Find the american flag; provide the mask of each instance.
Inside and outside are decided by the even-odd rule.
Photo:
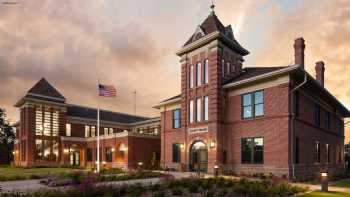
[[[110,97],[116,97],[116,92],[117,94],[115,87],[110,85],[106,85],[98,84],[99,96]]]

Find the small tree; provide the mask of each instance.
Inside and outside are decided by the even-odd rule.
[[[15,136],[13,128],[10,125],[6,117],[6,113],[5,110],[0,108],[0,163],[6,164],[10,164],[11,161],[13,161],[13,155],[12,153],[14,148],[14,144]]]

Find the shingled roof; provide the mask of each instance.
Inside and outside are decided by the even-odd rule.
[[[37,82],[27,93],[24,97],[24,98],[28,98],[44,100],[49,101],[64,103],[65,101],[65,97],[56,89],[44,78],[43,78]]]
[[[120,123],[129,124],[138,122],[153,119],[151,118],[145,117],[132,115],[123,113],[108,111],[104,110],[100,110],[100,117],[102,121],[116,122]],[[73,117],[83,118],[96,120],[97,116],[97,109],[74,105],[69,105],[67,109],[67,115]]]
[[[286,68],[288,66],[283,66],[285,67],[247,67],[243,68],[239,75],[236,76],[225,81],[224,81],[223,85],[247,79],[272,72]]]
[[[236,49],[243,55],[246,55],[250,53],[245,49],[236,41],[234,37],[233,32],[231,25],[229,25],[225,27],[215,14],[215,12],[212,12],[197,29],[193,35],[190,38],[184,45],[185,46],[195,42],[203,37],[204,37],[214,32],[220,32],[222,36],[223,36],[228,39],[234,44]]]

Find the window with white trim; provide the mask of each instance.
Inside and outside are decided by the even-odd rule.
[[[194,113],[194,102],[195,101],[191,100],[189,102],[189,123],[193,123],[194,115],[193,117]]]
[[[193,65],[191,65],[189,71],[189,88],[193,88],[194,86],[194,82],[193,77],[194,73],[194,69]]]
[[[207,84],[209,80],[209,61],[207,58],[204,62],[204,84]]]
[[[71,124],[68,124],[67,122],[66,127],[66,136],[71,136]]]
[[[196,101],[196,121],[199,122],[200,122],[202,118],[201,116],[202,116],[201,112],[202,108],[202,100],[201,98],[197,98]]]
[[[196,66],[196,85],[199,86],[201,85],[201,64],[199,61]]]
[[[208,114],[209,110],[208,112],[209,108],[209,97],[208,96],[204,96],[204,120],[207,121],[208,121],[209,117],[209,112]]]

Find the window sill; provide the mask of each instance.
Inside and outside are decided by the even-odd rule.
[[[262,116],[257,116],[249,118],[245,118],[241,117],[241,120],[245,121],[246,120],[252,120],[261,119],[265,117],[264,115],[260,115]]]

